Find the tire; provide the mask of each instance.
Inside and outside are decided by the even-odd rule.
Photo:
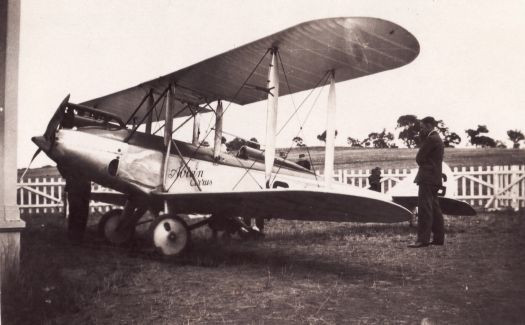
[[[99,235],[105,239],[108,242],[114,245],[122,245],[131,241],[133,237],[134,233],[134,229],[128,231],[124,231],[116,232],[115,230],[119,223],[120,219],[119,219],[123,212],[123,209],[113,209],[104,214],[100,220],[98,224],[98,229]]]
[[[183,254],[187,249],[191,240],[191,234],[185,221],[178,216],[165,215],[159,217],[153,221],[150,227],[150,231],[153,247],[165,256],[177,256]]]

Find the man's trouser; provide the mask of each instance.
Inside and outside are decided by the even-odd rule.
[[[444,243],[444,219],[440,208],[438,195],[437,195],[439,188],[437,185],[427,184],[419,184],[418,199],[418,231],[417,242],[429,243],[431,234],[432,232],[434,242],[440,243]]]
[[[69,178],[68,181],[68,190],[67,188],[69,208],[68,225],[68,236],[70,240],[77,241],[82,241],[86,227],[89,213],[89,205],[91,189],[91,182],[86,180]]]

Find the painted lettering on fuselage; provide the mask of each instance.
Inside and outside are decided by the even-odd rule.
[[[173,183],[174,182],[180,179],[190,179],[190,186],[207,186],[212,185],[212,180],[204,178],[204,170],[200,169],[195,169],[191,170],[183,166],[179,166],[181,167],[171,169],[168,174],[168,178],[173,179]]]

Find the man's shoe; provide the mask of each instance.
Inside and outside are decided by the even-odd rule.
[[[430,245],[443,246],[444,244],[444,242],[440,241],[432,241],[431,240]]]
[[[429,243],[417,242],[414,243],[407,246],[410,248],[419,248],[426,247],[430,245]]]

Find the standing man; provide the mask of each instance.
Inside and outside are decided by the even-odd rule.
[[[420,136],[422,140],[421,146],[416,157],[416,161],[419,167],[415,180],[419,187],[418,196],[418,230],[416,242],[407,247],[416,248],[425,247],[429,245],[444,245],[444,219],[439,205],[438,192],[442,185],[442,166],[444,151],[444,145],[442,140],[435,129],[437,122],[433,117],[426,117],[420,121]],[[433,233],[433,238],[432,242],[430,241],[431,233]]]
[[[377,192],[381,192],[381,179],[382,179],[381,175],[381,171],[380,167],[374,167],[376,168],[372,169],[371,174],[368,178],[370,186],[369,189]]]
[[[69,208],[68,219],[68,225],[67,234],[69,241],[73,244],[82,244],[86,228],[90,210],[89,206],[91,193],[91,181],[86,180],[77,173],[65,168],[58,168],[61,175],[66,181],[65,191],[67,192],[67,199]]]

